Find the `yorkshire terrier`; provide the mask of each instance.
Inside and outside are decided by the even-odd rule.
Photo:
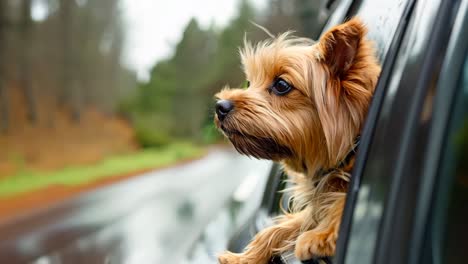
[[[309,39],[293,37],[289,32],[254,45],[247,41],[240,53],[242,64],[249,84],[246,89],[223,89],[217,96],[215,123],[240,153],[260,159],[268,159],[281,163],[294,184],[290,211],[278,217],[273,225],[259,232],[242,253],[224,252],[218,258],[221,264],[267,264],[273,255],[294,249],[296,257],[301,260],[334,255],[345,198],[354,162],[356,140],[359,136],[380,72],[380,68],[372,42],[366,38],[367,28],[360,19],[354,18],[331,29],[316,42]]]

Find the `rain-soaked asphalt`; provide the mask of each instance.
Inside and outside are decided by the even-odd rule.
[[[213,218],[230,197],[244,177],[250,177],[254,174],[268,174],[269,163],[242,157],[232,152],[220,151],[214,151],[202,160],[176,169],[159,172],[153,176],[161,179],[160,194],[145,206],[152,207],[157,207],[158,211],[151,211],[157,214],[157,222],[147,222],[143,224],[144,219],[155,219],[144,214],[150,214],[150,210],[141,210],[138,215],[134,216],[135,222],[130,224],[133,230],[129,243],[131,254],[127,256],[125,263],[132,264],[151,263],[141,260],[154,258],[154,263],[178,263],[183,257],[177,252],[185,252],[193,243],[207,223]],[[144,240],[156,240],[154,250],[141,250],[149,241]],[[138,217],[142,222],[138,223]],[[151,256],[146,256],[148,252]]]
[[[131,264],[172,263],[176,264],[184,261],[184,253],[188,251],[210,221],[216,217],[235,192],[236,196],[245,196],[255,191],[262,192],[263,188],[259,182],[259,177],[266,177],[270,166],[269,162],[246,158],[228,149],[213,149],[203,159],[176,167],[146,174],[114,187],[110,191],[93,196],[121,195],[108,205],[97,205],[93,208],[66,214],[57,214],[65,220],[60,220],[61,229],[56,227],[57,222],[50,226],[31,225],[30,229],[26,231],[10,231],[10,239],[21,234],[22,238],[14,245],[11,239],[7,246],[1,245],[1,251],[14,249],[17,255],[24,251],[32,256],[43,250],[51,251],[31,262],[37,264],[83,263],[120,263]],[[100,226],[85,235],[58,245],[48,241],[53,229],[59,230],[52,236],[62,238],[67,232],[73,234],[72,230],[80,226]],[[103,226],[96,224],[106,222],[108,215],[112,215],[113,221]],[[50,219],[47,214],[37,217],[39,223],[43,217],[47,223]],[[4,261],[8,254],[0,252],[1,263],[9,263]],[[11,263],[22,263],[17,261],[10,257]],[[121,215],[115,222],[115,215]],[[95,198],[83,197],[89,200]],[[82,206],[72,205],[78,208]]]

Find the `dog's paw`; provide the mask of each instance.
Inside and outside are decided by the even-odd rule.
[[[296,257],[300,260],[307,260],[311,259],[315,257],[330,256],[334,255],[335,251],[337,236],[335,232],[319,232],[313,230],[302,233],[296,241],[295,249],[295,253]]]
[[[267,264],[268,260],[263,257],[259,256],[245,255],[247,254],[242,253],[238,254],[230,252],[225,252],[218,256],[218,262],[221,264]]]
[[[218,256],[218,260],[219,264],[241,264],[240,259],[233,254],[229,252],[226,252]]]
[[[250,264],[246,258],[242,254],[238,254],[230,252],[227,251],[218,256],[218,262],[221,264]]]

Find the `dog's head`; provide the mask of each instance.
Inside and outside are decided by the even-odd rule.
[[[240,153],[258,158],[282,161],[293,170],[300,171],[322,167],[332,167],[345,157],[353,145],[354,138],[359,134],[380,70],[370,42],[365,39],[366,29],[360,20],[355,18],[330,30],[323,35],[318,42],[302,38],[296,38],[287,33],[266,41],[253,45],[246,41],[245,46],[240,53],[248,85],[247,89],[224,89],[216,95],[217,100],[215,123]]]

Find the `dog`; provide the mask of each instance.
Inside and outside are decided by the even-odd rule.
[[[281,163],[293,183],[291,209],[275,219],[275,224],[259,232],[241,254],[226,252],[217,257],[221,264],[267,264],[273,255],[292,250],[298,259],[303,260],[334,255],[347,190],[354,162],[357,143],[380,72],[380,66],[375,54],[374,43],[366,37],[367,29],[362,21],[357,17],[330,29],[316,42],[309,39],[295,37],[289,32],[277,36],[254,45],[246,40],[240,56],[248,84],[247,88],[231,89],[227,87],[216,94],[215,125],[230,141],[238,152],[255,158],[272,160]]]

